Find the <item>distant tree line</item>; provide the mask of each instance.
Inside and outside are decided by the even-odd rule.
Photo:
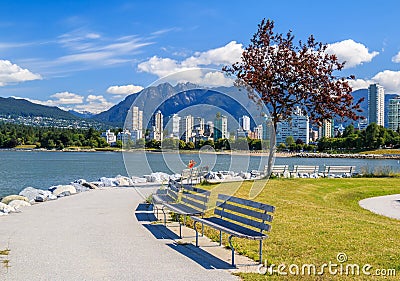
[[[55,149],[62,149],[68,147],[75,146],[80,147],[101,148],[109,146],[105,139],[100,137],[101,132],[92,128],[88,129],[65,129],[49,127],[39,127],[22,125],[7,123],[0,123],[0,148],[13,148],[22,145],[35,145],[36,148]]]
[[[396,132],[378,125],[375,123],[370,123],[365,130],[355,130],[353,125],[347,126],[343,132],[343,134],[338,136],[334,138],[322,138],[318,143],[318,150],[322,152],[333,151],[345,151],[349,152],[354,151],[360,151],[380,148],[381,147],[400,148],[400,136],[399,132]]]

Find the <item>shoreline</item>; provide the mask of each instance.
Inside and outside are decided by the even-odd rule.
[[[101,150],[93,149],[70,149],[58,150],[36,149],[12,148],[1,148],[0,151],[25,152],[94,152],[92,153],[101,152],[132,153],[142,152],[151,153],[168,153],[191,154],[207,154],[230,155],[255,156],[259,156],[268,157],[270,152],[260,151],[222,151],[182,150],[175,150],[135,149],[131,150],[113,149],[99,149]],[[337,158],[360,159],[383,159],[400,160],[400,154],[348,154],[345,153],[339,154],[317,153],[293,152],[276,152],[274,157],[285,158]]]

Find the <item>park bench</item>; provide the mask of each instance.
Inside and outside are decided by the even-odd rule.
[[[273,176],[279,177],[283,176],[287,173],[289,173],[289,169],[288,165],[275,165],[272,167],[271,174],[271,175],[275,175]],[[265,175],[267,173],[268,165],[265,165],[264,172]]]
[[[355,173],[355,166],[325,166],[325,168],[323,172],[325,178],[326,177],[332,176],[335,177],[345,175],[345,176],[350,177]]]
[[[319,166],[311,165],[295,165],[293,171],[290,172],[291,176],[298,177],[300,177],[304,175],[305,174],[310,175],[318,173],[319,169]]]
[[[202,230],[205,225],[211,227],[220,231],[220,235],[219,244],[222,245],[222,232],[229,234],[228,242],[232,252],[232,266],[235,266],[234,259],[234,248],[232,244],[232,238],[235,237],[255,240],[259,240],[259,262],[262,263],[262,241],[269,237],[263,232],[271,230],[270,222],[271,222],[273,218],[271,214],[275,211],[275,207],[266,204],[227,195],[219,194],[214,211],[214,216],[206,218],[198,217],[190,217],[194,222],[194,229],[196,233],[196,247],[198,247],[198,231],[196,227],[196,223],[202,223]]]
[[[173,180],[170,180],[168,185],[167,192],[167,196],[155,194],[153,197],[155,196],[155,201],[153,198],[154,205],[162,205],[161,209],[163,213],[164,219],[164,225],[166,225],[166,209],[174,213],[178,216],[179,227],[180,237],[182,237],[182,224],[180,221],[180,216],[183,216],[183,225],[186,225],[186,216],[201,216],[205,213],[210,194],[210,191],[184,184],[181,184]],[[157,211],[158,214],[158,208]]]

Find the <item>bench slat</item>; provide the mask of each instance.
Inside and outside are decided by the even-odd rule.
[[[272,216],[268,214],[264,213],[261,213],[255,210],[244,208],[234,205],[228,203],[230,202],[225,202],[218,206],[220,208],[229,210],[235,212],[250,216],[256,218],[266,221],[271,222],[272,220]]]
[[[165,203],[164,206],[165,207],[170,210],[176,213],[183,215],[200,215],[204,214],[204,211],[192,208],[186,204],[178,203],[170,203],[172,204]]]
[[[181,200],[181,201],[187,205],[196,207],[197,208],[204,210],[205,208],[206,207],[204,202],[202,203],[192,200],[190,197],[184,196],[183,196]]]
[[[208,200],[208,198],[210,194],[209,192],[204,192],[206,193],[198,193],[196,194],[192,193],[188,194],[190,193],[184,193],[183,196],[187,196],[194,199],[195,200],[203,202],[207,202]]]
[[[258,202],[250,200],[239,198],[227,195],[222,194],[218,194],[218,199],[222,201],[226,201],[235,203],[247,206],[254,208],[263,210],[271,213],[275,211],[275,207],[273,206]]]
[[[226,212],[222,210],[218,209],[215,209],[215,214],[228,219],[241,223],[263,230],[269,231],[271,227],[270,225],[243,217],[236,215],[232,213]]]

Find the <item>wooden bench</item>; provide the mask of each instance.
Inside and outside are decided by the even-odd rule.
[[[196,227],[196,223],[201,223],[203,228],[204,224],[220,231],[220,236],[219,243],[222,244],[222,232],[229,234],[229,243],[232,253],[232,266],[235,266],[234,259],[234,248],[232,244],[232,237],[245,238],[255,240],[259,240],[259,260],[262,264],[262,241],[268,237],[264,232],[271,229],[270,223],[273,218],[271,214],[275,211],[275,207],[266,204],[227,195],[220,194],[219,193],[214,212],[215,216],[207,218],[191,217],[194,222],[194,227],[196,234],[196,247],[198,247],[198,232]]]
[[[207,204],[209,200],[210,192],[206,190],[194,187],[190,186],[192,185],[181,184],[173,180],[170,180],[169,185],[169,196],[163,198],[156,194],[156,200],[153,202],[156,204],[161,204],[162,206],[161,210],[162,210],[164,217],[164,225],[166,225],[166,209],[174,213],[178,216],[179,225],[180,229],[180,237],[182,237],[182,225],[180,221],[180,216],[183,216],[184,223],[182,224],[186,225],[186,216],[203,216],[207,208]],[[179,197],[179,189],[181,194]],[[157,199],[161,199],[160,201]]]
[[[334,176],[339,175],[344,175],[349,176],[351,177],[355,172],[355,166],[326,166],[323,172],[325,178],[326,177],[332,175]]]
[[[295,165],[293,171],[290,172],[292,178],[292,173],[294,176],[298,176],[302,174],[309,174],[309,175],[313,174],[318,173],[319,169],[319,166],[311,165]]]
[[[284,175],[284,174],[289,172],[289,170],[288,165],[275,165],[272,167],[271,174],[277,177],[285,176]],[[268,169],[268,165],[265,165],[264,170],[264,174],[266,175]]]

